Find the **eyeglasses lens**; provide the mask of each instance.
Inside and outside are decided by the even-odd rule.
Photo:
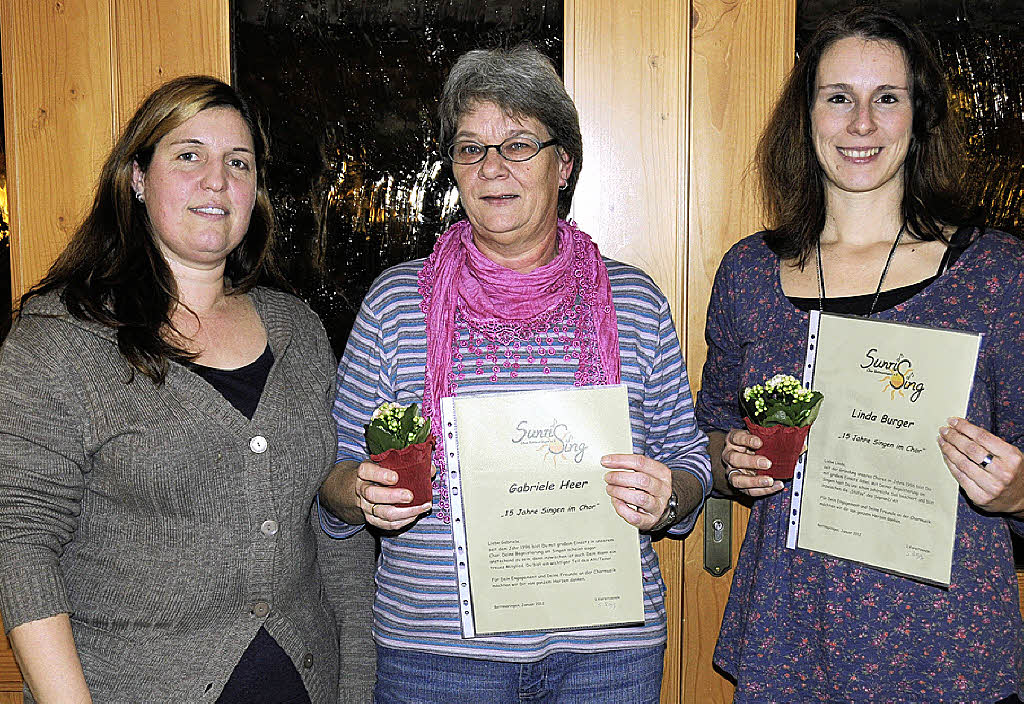
[[[484,159],[488,150],[493,148],[506,160],[516,162],[526,161],[536,156],[542,146],[532,138],[514,137],[506,140],[499,145],[485,145],[471,141],[457,141],[449,148],[449,155],[453,162],[462,165],[466,165],[478,163]]]

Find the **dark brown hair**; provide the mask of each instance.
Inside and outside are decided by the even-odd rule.
[[[862,5],[826,16],[817,27],[787,79],[759,141],[755,157],[762,203],[768,226],[764,241],[781,259],[796,259],[803,265],[824,227],[826,215],[824,177],[812,142],[810,114],[816,90],[816,74],[822,56],[835,42],[850,37],[893,43],[903,51],[910,80],[909,90],[913,111],[911,143],[904,164],[902,214],[912,235],[922,240],[946,240],[942,227],[968,217],[956,185],[962,172],[959,129],[949,113],[947,85],[931,47],[922,32],[891,11],[872,5]]]
[[[228,293],[244,293],[259,283],[284,286],[272,254],[275,227],[273,212],[265,184],[266,138],[257,115],[231,86],[209,76],[187,76],[174,79],[156,89],[141,105],[118,138],[101,171],[91,209],[44,279],[21,298],[21,309],[34,297],[57,290],[71,315],[79,319],[97,322],[115,329],[119,351],[134,368],[160,385],[166,377],[169,360],[184,361],[195,357],[163,337],[162,332],[174,329],[170,317],[179,295],[174,279],[155,242],[145,205],[133,197],[132,174],[134,162],[144,171],[148,168],[156,146],[163,137],[205,109],[225,107],[237,110],[247,125],[253,138],[257,175],[257,193],[247,232],[241,243],[227,256],[225,275]]]

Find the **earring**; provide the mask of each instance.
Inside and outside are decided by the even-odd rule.
[[[145,202],[144,194],[140,191],[136,191],[135,196],[138,201],[138,202],[143,203]]]
[[[559,187],[558,191],[564,191],[566,190],[568,185],[567,182],[562,182]]]

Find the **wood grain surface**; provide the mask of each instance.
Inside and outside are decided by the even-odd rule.
[[[22,681],[20,673],[2,626],[2,620],[0,620],[0,704],[22,704]]]
[[[199,73],[211,75],[227,82],[231,81],[230,0],[203,0],[199,2],[182,2],[178,0],[115,0],[113,16],[115,50],[113,70],[116,77],[116,113],[118,129],[128,121],[142,100],[157,86],[177,76]]]
[[[564,6],[565,27],[564,78],[579,113],[584,144],[584,163],[574,198],[573,215],[580,227],[594,238],[604,255],[636,265],[648,273],[667,296],[682,338],[687,334],[678,321],[684,320],[687,202],[687,67],[689,48],[689,5],[675,0],[567,0]],[[683,543],[677,539],[663,539],[656,544],[667,589],[666,604],[669,628],[661,702],[678,703],[682,670]]]
[[[4,0],[0,5],[4,110],[11,225],[12,288],[15,299],[43,276],[78,224],[89,202],[96,176],[112,140],[113,118],[112,108],[110,5],[105,0]]]

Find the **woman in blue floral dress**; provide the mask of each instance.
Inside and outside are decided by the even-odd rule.
[[[860,7],[825,19],[794,67],[760,143],[757,163],[770,230],[744,239],[727,253],[717,274],[706,324],[709,353],[697,406],[698,422],[710,436],[716,488],[721,494],[753,497],[753,507],[715,654],[715,663],[737,680],[736,702],[980,702],[1017,701],[1024,639],[1009,533],[1024,526],[1024,319],[1024,247],[1005,233],[967,225],[957,188],[959,146],[947,115],[947,86],[924,37],[897,16],[876,8]],[[754,473],[769,461],[756,453],[761,441],[744,431],[737,400],[742,389],[780,372],[800,376],[810,309],[985,333],[966,418],[953,418],[935,434],[949,471],[961,486],[950,588],[931,586],[818,553],[785,548],[790,485]]]

